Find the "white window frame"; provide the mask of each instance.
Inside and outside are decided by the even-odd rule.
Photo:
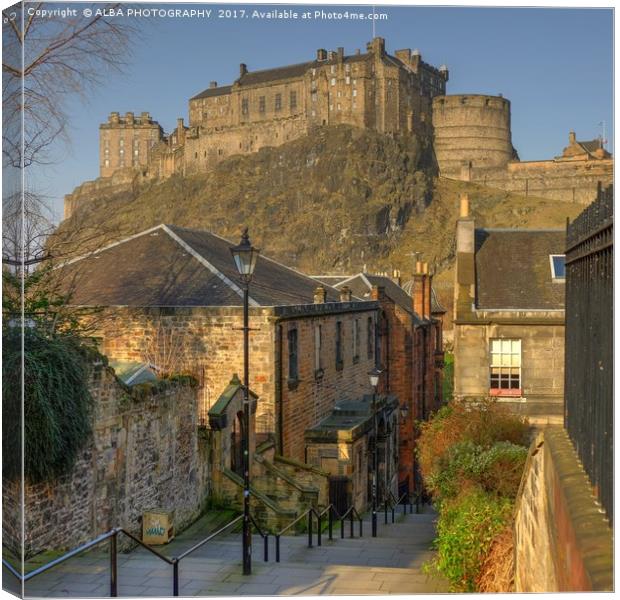
[[[497,396],[506,396],[521,397],[523,386],[522,375],[522,340],[518,338],[491,338],[489,341],[489,385],[490,395]]]
[[[555,272],[555,267],[553,259],[556,258],[565,258],[565,254],[553,254],[549,256],[550,265],[552,280],[556,282],[565,282],[566,277],[557,276]],[[566,264],[565,266],[565,273],[566,271]]]

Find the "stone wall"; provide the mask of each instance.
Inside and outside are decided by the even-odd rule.
[[[92,372],[90,387],[95,405],[93,436],[80,455],[71,473],[54,482],[25,486],[25,549],[27,556],[46,549],[69,549],[115,527],[123,527],[140,536],[142,513],[149,509],[175,510],[174,525],[177,530],[191,523],[200,513],[210,489],[210,478],[206,449],[197,438],[196,401],[195,388],[170,384],[162,391],[153,394],[151,387],[138,386],[130,391],[120,385],[112,370],[104,366],[95,366]],[[18,502],[19,484],[3,483],[3,495],[8,508]],[[4,518],[4,542],[11,546],[11,541],[20,539],[12,520]]]
[[[540,197],[587,205],[596,198],[599,180],[604,186],[613,182],[613,159],[602,159],[600,160],[559,160],[511,162],[500,168],[464,168],[459,178],[488,186],[529,196]]]
[[[516,504],[514,529],[515,551],[515,592],[613,591],[613,551],[612,530],[593,494],[592,489],[565,430],[554,426],[539,433],[531,447]]]

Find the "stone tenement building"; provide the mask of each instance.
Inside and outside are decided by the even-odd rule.
[[[531,422],[542,425],[563,423],[564,357],[565,230],[489,229],[477,229],[469,211],[468,197],[461,198],[461,215],[457,223],[456,244],[456,272],[454,306],[454,397],[462,399],[477,399],[490,396],[507,405],[514,412],[527,415]]]

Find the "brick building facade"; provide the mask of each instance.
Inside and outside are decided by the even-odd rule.
[[[209,233],[162,225],[113,244],[93,254],[70,261],[61,271],[72,286],[72,303],[81,306],[106,307],[96,315],[100,349],[111,359],[152,364],[157,372],[190,372],[198,381],[198,419],[204,428],[209,426],[209,412],[230,384],[232,375],[243,372],[241,289],[229,249],[232,244]],[[276,468],[273,463],[278,456],[294,462],[304,471],[318,469],[326,474],[319,486],[329,486],[329,476],[348,477],[350,498],[360,503],[366,496],[368,462],[358,463],[347,452],[334,462],[308,451],[305,435],[346,403],[362,401],[371,391],[368,374],[376,362],[375,335],[378,303],[359,299],[328,286],[318,286],[315,280],[260,256],[250,290],[250,388],[258,397],[255,418],[257,448],[273,448],[270,459],[258,455],[252,467],[258,477]],[[386,481],[395,485],[399,446],[390,444],[383,469]],[[362,417],[367,438],[370,413]],[[394,407],[390,404],[383,422],[387,423]],[[269,484],[277,485],[277,477],[272,477]],[[235,483],[229,468],[226,476]],[[317,490],[318,498],[327,492]]]
[[[377,335],[377,363],[382,371],[379,389],[381,393],[398,397],[404,416],[399,421],[399,469],[398,485],[400,494],[414,491],[416,479],[415,442],[416,435],[415,422],[426,419],[442,404],[443,358],[442,319],[445,311],[437,302],[432,290],[432,276],[428,271],[428,265],[418,261],[413,279],[402,284],[398,272],[394,279],[384,276],[362,273],[348,277],[317,277],[345,293],[352,293],[358,297],[375,301],[379,304]]]

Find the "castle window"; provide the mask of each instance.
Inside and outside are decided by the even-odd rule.
[[[340,111],[341,109],[341,105],[339,102],[337,105],[337,110]]]
[[[333,104],[330,104],[329,109],[331,112],[334,108]]]
[[[312,77],[315,77],[316,75],[316,70],[314,67],[311,72],[312,73]]]
[[[332,78],[331,81],[331,86],[335,86],[336,84],[336,78]]]
[[[352,91],[352,96],[355,97],[357,96],[357,90],[355,89],[353,90]]]
[[[243,98],[242,101],[242,105],[241,109],[242,111],[242,115],[248,115],[249,113],[249,103],[247,98]]]
[[[295,109],[297,105],[297,98],[296,91],[291,91],[290,94],[290,107],[291,109]]]
[[[119,151],[119,155],[122,157],[124,154],[124,150],[122,147]]]
[[[282,107],[282,98],[280,93],[277,93],[275,96],[275,109],[276,111],[280,111]]]
[[[350,64],[346,64],[345,67],[345,72],[350,72]]]
[[[207,152],[205,149],[204,154],[204,158],[208,157],[207,156]],[[241,148],[241,143],[240,146]]]
[[[104,166],[107,167],[111,166],[110,165],[110,163],[109,159],[106,158],[104,162]]]
[[[122,138],[119,139],[119,144],[120,146],[124,146],[124,139]]]
[[[140,150],[136,149],[134,151],[134,156],[138,156],[139,155],[139,151]]]
[[[199,158],[198,157],[198,152],[195,152],[195,159]]]
[[[355,87],[356,83],[356,79],[353,79],[352,82],[352,83]]]
[[[317,95],[316,93],[312,93],[311,97],[312,101],[313,102],[317,102]]]
[[[266,107],[266,105],[265,96],[260,96],[259,99],[259,113],[265,113]]]
[[[316,110],[313,109],[312,112],[312,117],[316,117]]]
[[[331,65],[330,69],[330,73],[333,74],[336,72],[336,68],[335,65]]]
[[[337,97],[341,97],[342,93],[340,90],[337,92]]]
[[[345,83],[348,85],[350,84],[351,80],[349,76],[348,75],[345,79]]]

